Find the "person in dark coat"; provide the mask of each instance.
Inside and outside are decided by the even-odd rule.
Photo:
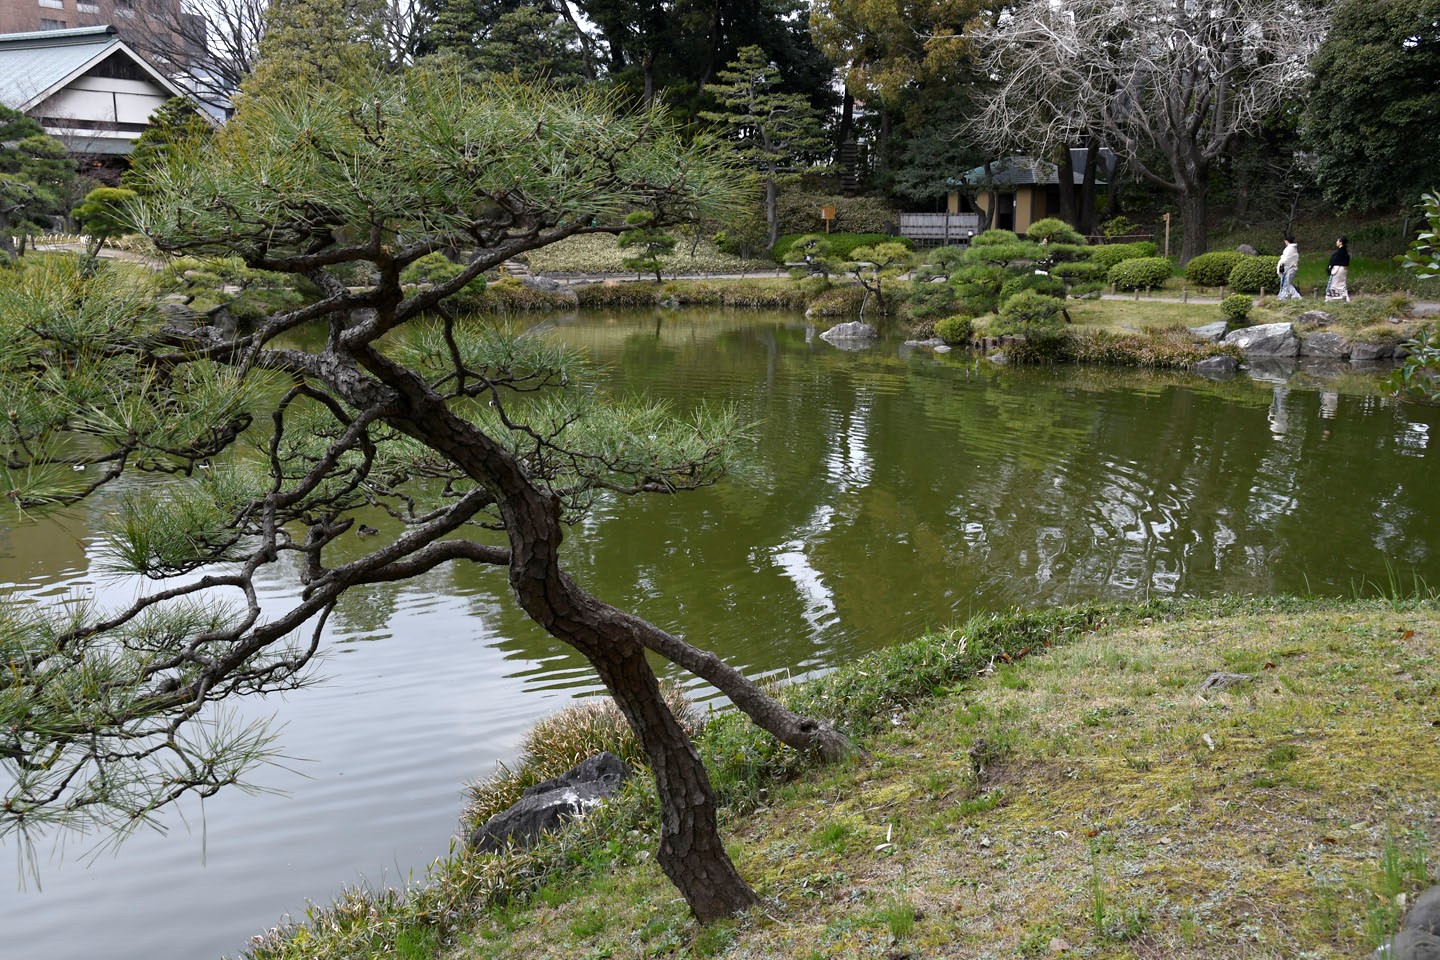
[[[1336,239],[1336,248],[1329,261],[1328,277],[1325,297],[1326,301],[1337,300],[1349,301],[1348,286],[1348,268],[1350,261],[1346,237],[1342,235]]]

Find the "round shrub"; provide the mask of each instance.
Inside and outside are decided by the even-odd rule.
[[[958,315],[948,317],[936,322],[934,326],[935,335],[949,344],[957,344],[969,342],[973,338],[974,328],[973,317]]]
[[[1128,260],[1155,256],[1156,250],[1154,242],[1142,241],[1131,243],[1099,245],[1089,248],[1090,260],[1104,266],[1107,272],[1117,264]]]
[[[1236,251],[1217,251],[1203,254],[1191,259],[1186,267],[1185,276],[1187,281],[1198,286],[1209,287],[1218,287],[1227,285],[1231,271],[1246,255]]]
[[[1085,238],[1069,224],[1059,218],[1045,218],[1032,223],[1025,237],[1036,242],[1046,242],[1050,244],[1061,244],[1082,246],[1086,243]]]
[[[991,333],[997,335],[1013,334],[1033,338],[1043,338],[1057,336],[1062,328],[1061,316],[1064,305],[1062,300],[1031,290],[1025,290],[1016,294],[1002,305],[996,322],[991,325]]]
[[[1020,292],[1026,290],[1033,290],[1044,295],[1063,299],[1066,295],[1066,288],[1064,283],[1046,274],[1031,272],[1010,278],[1002,286],[999,293],[999,302],[1004,303]]]
[[[1153,289],[1161,286],[1172,276],[1172,266],[1168,258],[1156,257],[1146,257],[1122,261],[1110,269],[1107,279],[1119,290],[1129,291],[1140,289]]]
[[[1220,304],[1222,314],[1228,326],[1239,327],[1247,325],[1250,311],[1253,305],[1250,295],[1246,294],[1233,294],[1224,298]]]
[[[1278,256],[1246,256],[1233,267],[1228,279],[1228,285],[1237,293],[1257,294],[1267,290],[1272,293],[1278,292],[1279,280],[1276,271]]]

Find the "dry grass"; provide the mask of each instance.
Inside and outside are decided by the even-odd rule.
[[[851,957],[1354,958],[1375,943],[1382,857],[1388,849],[1411,862],[1440,842],[1440,612],[1371,605],[1146,623],[1104,632],[958,685],[950,694],[891,717],[888,732],[868,743],[871,759],[774,788],[767,804],[728,825],[736,858],[766,903],[748,917],[703,929],[694,925],[645,854],[650,837],[637,835],[623,867],[540,891],[528,908],[489,913],[454,957]],[[1252,674],[1255,681],[1202,697],[1197,685],[1213,670]]]

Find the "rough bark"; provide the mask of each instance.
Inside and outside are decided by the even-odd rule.
[[[664,703],[657,682],[643,655],[647,647],[711,681],[756,723],[787,744],[835,758],[848,752],[849,741],[833,730],[788,711],[721,660],[587,594],[560,566],[560,546],[563,536],[558,499],[532,484],[515,458],[467,422],[456,416],[414,375],[372,353],[365,357],[366,366],[404,397],[403,413],[390,419],[395,426],[448,456],[494,496],[504,521],[510,545],[508,580],[522,608],[535,622],[587,658],[629,721],[651,765],[661,806],[661,838],[657,861],[700,921],[708,921],[742,911],[758,901],[726,854],[717,824],[714,793],[701,758]]]

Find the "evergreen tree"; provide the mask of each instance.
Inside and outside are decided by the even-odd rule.
[[[66,193],[76,176],[75,166],[61,142],[47,135],[38,122],[20,112],[0,104],[0,258],[7,259],[16,255],[15,232],[50,229],[47,218],[66,213]]]
[[[764,187],[764,198],[769,246],[773,247],[778,238],[779,226],[777,207],[778,186],[783,179],[794,176],[817,159],[825,146],[817,113],[804,95],[780,92],[779,68],[767,61],[759,47],[742,48],[737,59],[718,74],[720,82],[704,88],[719,101],[722,110],[701,112],[701,117],[719,126],[740,158],[757,173]]]
[[[385,0],[271,0],[253,74],[242,84],[241,110],[249,98],[272,98],[295,92],[310,100],[324,97],[330,87],[379,69],[384,65]]]
[[[1440,182],[1440,34],[1440,0],[1344,0],[1336,6],[1328,35],[1310,64],[1313,75],[1304,127],[1317,156],[1317,176],[1326,197],[1337,204],[1371,209],[1417,199],[1421,192]]]

